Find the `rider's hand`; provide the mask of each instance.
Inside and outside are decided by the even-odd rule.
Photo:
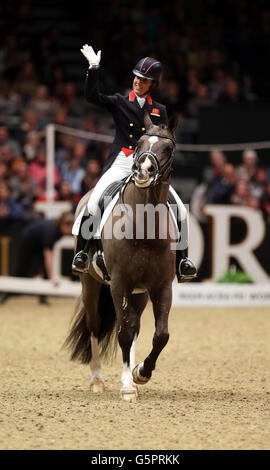
[[[98,51],[96,55],[92,47],[86,44],[81,48],[83,49],[80,49],[82,53],[88,61],[90,66],[89,68],[98,68],[99,66],[100,61],[101,57],[101,50]]]

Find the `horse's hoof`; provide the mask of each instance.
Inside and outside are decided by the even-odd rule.
[[[121,399],[122,399],[129,402],[134,402],[137,400],[138,394],[138,390],[136,386],[135,385],[133,389],[128,389],[122,388],[120,392],[120,395]]]
[[[142,364],[138,364],[133,370],[132,373],[133,379],[136,384],[140,384],[141,385],[147,383],[149,380],[149,378],[141,376],[139,372],[139,366]]]
[[[93,379],[90,383],[90,391],[94,392],[92,393],[97,393],[104,392],[105,386],[104,382],[100,379]]]

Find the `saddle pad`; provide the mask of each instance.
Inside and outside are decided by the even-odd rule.
[[[101,212],[101,216],[103,217],[103,215],[107,207],[111,207],[111,210],[115,203],[114,203],[112,207],[110,202],[105,208],[105,197],[110,198],[112,203],[112,201],[117,194],[117,199],[118,199],[121,188],[123,187],[127,180],[127,178],[123,178],[119,183],[119,181],[111,183],[104,191],[101,196],[98,204]],[[85,215],[89,215],[88,210],[86,214],[86,212],[88,203],[82,208],[73,225],[72,230],[72,235],[79,235],[79,231],[82,218]],[[109,214],[107,214],[107,216],[106,221],[107,219]],[[98,229],[98,232],[100,232],[100,229]],[[104,226],[104,223],[101,225]]]

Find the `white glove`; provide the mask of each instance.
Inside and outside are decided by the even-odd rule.
[[[86,44],[81,48],[83,49],[80,49],[82,53],[88,61],[90,66],[88,67],[91,68],[98,68],[99,66],[100,61],[101,57],[101,50],[98,51],[96,55],[92,47]]]

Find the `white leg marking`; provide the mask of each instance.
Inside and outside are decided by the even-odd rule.
[[[123,370],[121,379],[122,379],[123,388],[134,388],[133,378],[132,375],[132,371],[135,366],[135,348],[137,336],[135,334],[130,351],[130,364],[124,363],[123,366]]]

